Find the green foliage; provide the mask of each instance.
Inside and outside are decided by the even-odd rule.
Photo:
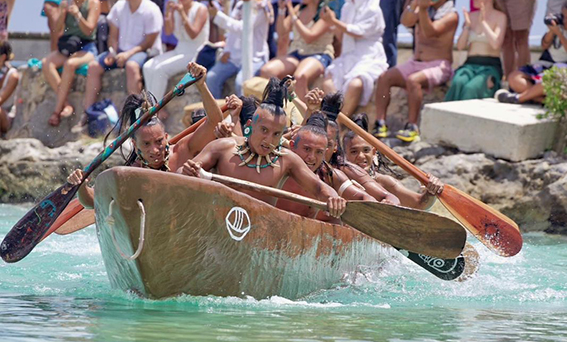
[[[567,117],[567,68],[559,68],[555,66],[545,71],[543,77],[543,84],[546,96],[544,101],[544,105],[547,111],[544,117],[548,117],[560,119]]]

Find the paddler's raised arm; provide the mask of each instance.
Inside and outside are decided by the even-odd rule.
[[[340,197],[333,188],[322,181],[310,170],[302,159],[290,150],[285,156],[287,169],[290,176],[296,181],[298,185],[319,200],[327,203],[327,209],[330,215],[337,218],[346,210],[346,200]]]
[[[205,82],[207,72],[206,68],[194,62],[190,62],[187,66],[188,72],[195,77],[202,76],[202,78],[195,84],[202,98],[204,109],[207,115],[207,120],[192,134],[185,137],[175,145],[175,153],[179,153],[181,160],[185,160],[199,153],[207,144],[215,139],[214,130],[218,123],[222,121],[223,117],[223,114],[216,101],[210,92]]]

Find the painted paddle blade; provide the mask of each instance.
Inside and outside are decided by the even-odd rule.
[[[75,216],[84,209],[80,202],[78,198],[71,200],[70,202],[55,221],[49,228],[47,232],[44,235],[41,240],[42,241],[54,232],[60,227]]]
[[[466,241],[466,232],[460,224],[450,219],[436,214],[418,210],[384,204],[376,202],[356,201],[349,201],[345,212],[341,218],[347,224],[376,239],[401,249],[442,259],[450,259],[457,258],[464,248]]]
[[[478,269],[479,263],[479,255],[475,248],[470,243],[466,243],[464,250],[457,258],[451,259],[441,259],[396,248],[401,253],[416,264],[428,272],[440,279],[450,281],[464,281],[472,277]]]
[[[499,255],[509,257],[517,254],[522,249],[523,239],[517,224],[509,218],[496,210],[451,186],[445,185],[443,192],[438,197],[444,206],[480,241],[490,249]]]
[[[46,197],[33,208],[21,219],[16,224],[5,237],[0,246],[0,255],[5,262],[11,263],[16,262],[27,256],[40,241],[68,204],[73,198],[80,185],[73,186],[67,183]]]
[[[521,249],[523,243],[520,231],[516,223],[503,214],[465,193],[445,184],[444,190],[438,197],[443,204],[457,219],[468,230],[480,241],[497,254],[508,257],[517,254]],[[341,112],[338,117],[338,122],[342,123],[355,132],[389,159],[398,165],[424,185],[428,182],[426,173],[402,157],[392,149],[357,125]]]
[[[444,280],[455,280],[464,272],[466,263],[465,258],[461,255],[453,259],[443,259],[432,257],[426,255],[410,252],[405,250],[399,249],[399,252],[424,269],[438,278]]]

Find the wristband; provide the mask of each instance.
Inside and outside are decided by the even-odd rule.
[[[297,15],[293,15],[292,17],[292,21],[295,23],[298,19],[298,16]]]
[[[292,94],[288,94],[288,101],[291,102],[298,97],[297,96],[295,93],[290,93]]]

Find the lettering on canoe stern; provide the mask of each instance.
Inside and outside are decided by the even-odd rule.
[[[225,219],[227,229],[232,239],[236,241],[240,241],[247,235],[251,228],[251,221],[249,216],[246,210],[240,207],[233,207],[228,213]]]

